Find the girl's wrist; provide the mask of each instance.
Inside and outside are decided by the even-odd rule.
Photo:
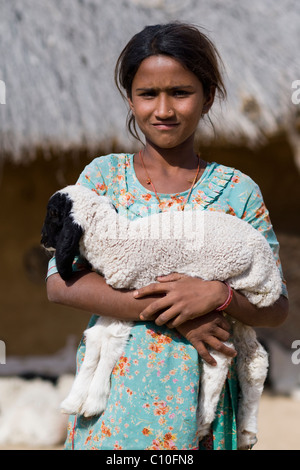
[[[231,287],[227,282],[217,281],[218,283],[219,290],[219,294],[216,299],[216,305],[215,310],[221,312],[227,309],[229,306],[233,298],[233,291]]]

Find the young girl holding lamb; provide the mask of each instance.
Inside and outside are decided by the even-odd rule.
[[[128,342],[111,375],[111,388],[106,408],[102,414],[88,419],[80,415],[70,417],[66,449],[175,450],[237,449],[236,419],[239,390],[236,371],[235,351],[224,344],[230,337],[230,327],[222,310],[240,322],[253,326],[275,327],[281,324],[287,316],[288,306],[286,287],[282,281],[282,295],[272,306],[257,308],[235,289],[229,293],[227,284],[216,280],[208,281],[175,272],[160,278],[136,291],[111,288],[101,275],[92,271],[79,259],[74,265],[74,274],[68,283],[58,275],[54,257],[50,262],[47,286],[49,300],[94,313],[88,327],[94,326],[99,315],[133,322]],[[78,183],[110,199],[120,215],[133,219],[164,211],[209,210],[228,213],[245,220],[265,236],[271,247],[279,267],[279,246],[258,186],[247,176],[235,169],[203,160],[194,149],[194,138],[199,122],[209,113],[216,96],[225,100],[226,92],[220,70],[220,59],[214,46],[208,38],[194,26],[178,23],[146,27],[132,38],[121,53],[116,66],[116,83],[129,105],[128,126],[131,133],[140,141],[139,131],[144,135],[144,143],[141,151],[134,154],[112,154],[97,158],[86,167],[79,178]],[[215,362],[209,351],[209,347],[233,358],[209,435],[199,443],[197,437],[197,404],[202,360],[215,366]],[[78,367],[84,358],[85,344],[83,339],[78,349]]]

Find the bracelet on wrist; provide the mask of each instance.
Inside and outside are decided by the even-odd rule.
[[[230,285],[226,282],[224,282],[228,289],[228,294],[227,298],[223,304],[217,308],[216,307],[216,311],[223,311],[227,309],[231,302],[233,297],[233,291]]]

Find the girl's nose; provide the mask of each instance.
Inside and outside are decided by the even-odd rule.
[[[174,113],[174,111],[171,104],[169,98],[164,95],[162,95],[157,98],[157,105],[155,114],[157,119],[167,119],[173,117]]]

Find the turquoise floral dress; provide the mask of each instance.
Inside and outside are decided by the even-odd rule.
[[[90,418],[70,416],[65,449],[98,450],[186,450],[237,449],[236,419],[239,388],[234,360],[231,367],[219,401],[217,412],[209,435],[199,443],[197,437],[196,421],[197,401],[201,371],[201,361],[194,347],[174,330],[170,330],[165,326],[157,326],[152,322],[136,322],[131,331],[130,338],[123,354],[115,365],[111,378],[111,391],[106,409],[101,415]],[[212,162],[208,163],[201,178],[194,187],[185,209],[222,211],[248,221],[267,238],[279,266],[278,245],[259,187],[247,176],[235,169]],[[80,176],[78,182],[99,194],[108,196],[121,214],[134,219],[160,210],[154,193],[142,186],[135,174],[132,154],[112,154],[97,158],[86,167]],[[164,210],[178,210],[189,192],[176,194],[159,194]],[[84,358],[85,346],[83,338],[77,351],[77,366],[78,370]],[[55,259],[49,263],[49,275],[56,272]],[[97,316],[93,315],[89,323],[90,328],[96,322]],[[73,269],[81,269],[77,262]],[[287,293],[283,280],[283,294]]]

